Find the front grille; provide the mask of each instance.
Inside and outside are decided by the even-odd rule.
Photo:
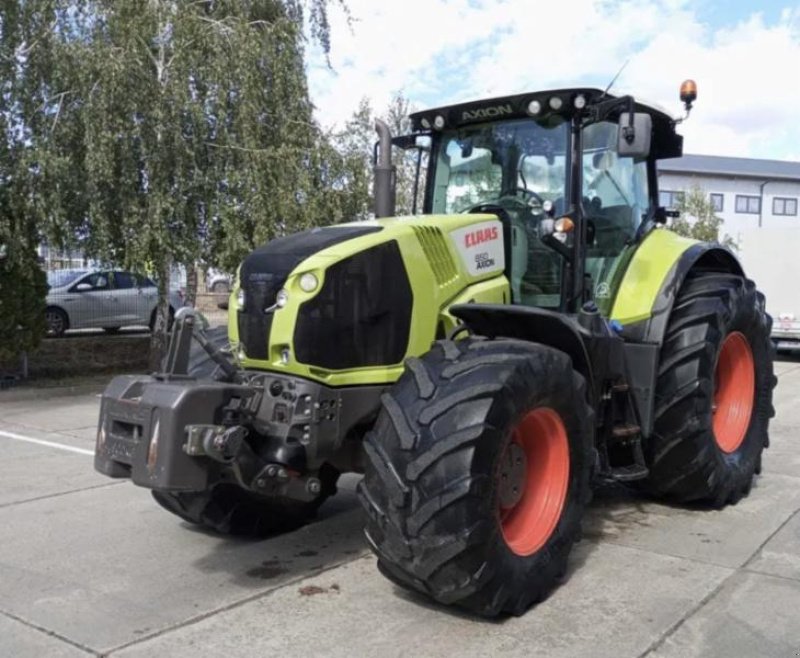
[[[294,337],[294,346],[297,360],[305,364],[335,370],[396,364],[401,362],[407,350],[409,337],[413,297],[407,273],[397,243],[391,241],[356,254],[329,267],[325,274],[324,285],[317,295],[300,306]]]
[[[440,287],[444,287],[456,279],[458,275],[458,271],[450,253],[444,235],[438,227],[424,226],[413,226],[414,231],[425,254],[426,258],[432,269],[436,280]]]
[[[268,358],[268,348],[273,312],[265,313],[264,310],[274,305],[277,294],[285,281],[277,277],[262,274],[257,280],[243,282],[245,301],[244,310],[238,312],[238,318],[239,339],[246,355],[250,358],[264,360]]]

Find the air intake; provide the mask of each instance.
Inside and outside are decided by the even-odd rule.
[[[447,245],[446,239],[439,228],[428,226],[414,226],[413,228],[428,261],[433,271],[436,281],[440,287],[445,287],[456,279],[458,275],[458,271]]]

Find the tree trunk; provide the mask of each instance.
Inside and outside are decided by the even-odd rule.
[[[166,261],[162,266],[158,278],[158,302],[151,334],[149,361],[149,369],[154,372],[161,370],[162,363],[167,347],[170,314],[169,309],[170,262]]]
[[[195,263],[186,267],[187,276],[184,303],[189,306],[194,307],[196,306],[196,302],[198,286],[198,269]]]

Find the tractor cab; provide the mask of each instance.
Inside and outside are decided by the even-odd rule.
[[[507,272],[513,303],[573,313],[590,299],[608,316],[625,265],[641,237],[665,216],[658,206],[656,160],[682,155],[682,137],[675,132],[676,120],[661,110],[635,102],[631,96],[617,98],[594,88],[537,92],[433,109],[411,115],[414,134],[394,140],[399,146],[418,148],[424,137],[430,148],[422,207],[424,214],[495,213],[504,224]]]

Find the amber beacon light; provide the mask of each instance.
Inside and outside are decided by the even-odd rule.
[[[694,80],[688,79],[681,84],[680,91],[680,99],[684,104],[687,111],[691,110],[692,105],[697,98],[697,86]]]

